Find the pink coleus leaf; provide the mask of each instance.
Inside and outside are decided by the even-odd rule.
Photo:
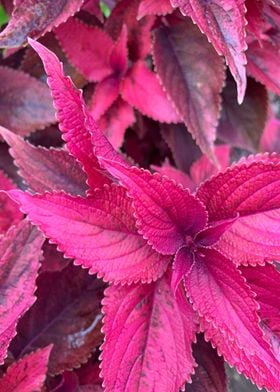
[[[92,27],[87,25],[75,18],[71,18],[65,23],[56,29],[55,33],[68,59],[82,74],[87,80],[96,82],[101,80],[112,73],[112,69],[109,60],[113,47],[113,40],[103,31],[96,27]]]
[[[195,370],[195,374],[193,375],[191,384],[186,384],[186,392],[227,392],[227,381],[225,369],[224,362],[222,358],[218,356],[216,350],[213,349],[210,343],[205,342],[202,336],[203,335],[199,335],[196,343],[193,348],[193,354],[199,366]]]
[[[22,45],[26,40],[28,36],[30,37],[37,38],[64,22],[71,16],[80,9],[80,8],[84,0],[58,0],[54,2],[51,0],[42,0],[38,3],[36,0],[14,0],[14,7],[12,15],[8,25],[0,35],[0,47],[17,47]]]
[[[245,27],[246,23],[245,16],[246,9],[244,4],[244,0],[212,0],[208,1],[188,0],[171,0],[171,4],[176,7],[180,7],[182,13],[191,17],[194,23],[196,23],[201,31],[207,36],[208,41],[212,43],[218,54],[225,56],[226,61],[237,84],[238,92],[238,102],[242,104],[246,88],[246,74],[245,70],[246,58],[244,52],[247,48],[245,37]]]
[[[278,390],[280,386],[280,374],[279,363],[271,352],[269,346],[263,337],[263,333],[259,325],[259,320],[257,314],[258,306],[253,293],[247,285],[239,272],[232,262],[213,249],[204,249],[197,252],[195,261],[185,279],[186,290],[194,309],[198,311],[201,318],[201,327],[207,339],[211,341],[217,348],[218,352],[222,354],[230,365],[234,365],[260,387],[264,386],[269,390]]]
[[[169,100],[155,73],[148,69],[146,65],[143,61],[137,61],[128,72],[121,85],[121,94],[123,99],[140,111],[142,113],[158,121],[170,123],[171,122],[181,122],[181,117],[176,112],[172,104]]]
[[[279,319],[280,313],[280,273],[275,266],[267,264],[263,266],[245,267],[241,267],[242,274],[246,279],[251,288],[256,294],[256,298],[260,306],[259,312],[262,322],[262,326],[265,333],[265,337],[270,344],[273,352],[280,362],[280,323]]]
[[[82,97],[81,91],[76,89],[70,79],[64,76],[61,64],[55,55],[38,42],[29,40],[30,44],[34,48],[41,58],[44,64],[45,69],[48,76],[48,83],[51,90],[57,113],[60,129],[62,131],[64,140],[69,151],[82,165],[87,174],[89,186],[93,189],[101,186],[105,183],[111,182],[104,174],[101,169],[93,150],[90,134],[85,125],[86,117],[86,107]]]
[[[128,127],[133,125],[136,119],[134,113],[133,108],[127,103],[120,98],[118,98],[112,105],[108,111],[101,117],[97,123],[100,129],[102,129],[105,135],[108,139],[111,144],[115,149],[119,149],[122,145],[124,140],[125,132]]]
[[[106,390],[119,391],[147,391],[176,392],[183,386],[186,381],[190,381],[190,376],[193,371],[194,363],[191,353],[191,346],[196,331],[195,316],[193,311],[183,295],[182,290],[178,290],[177,297],[173,295],[166,275],[155,283],[147,285],[111,286],[105,292],[105,298],[103,302],[103,311],[105,315],[104,324],[105,342],[102,347],[102,373]]]
[[[266,260],[280,259],[279,225],[280,209],[280,202],[278,188],[278,183],[280,180],[280,166],[270,161],[274,158],[263,154],[263,162],[261,156],[257,159],[233,166],[205,183],[198,190],[197,195],[207,207],[210,222],[231,218],[237,213],[241,216],[224,234],[215,246],[223,253],[237,264],[252,264],[250,265],[262,264]],[[276,163],[280,158],[275,156]]]
[[[165,15],[173,12],[173,9],[171,5],[170,0],[142,0],[140,3],[138,11],[137,19],[139,20],[143,17],[147,15]]]
[[[0,303],[0,334],[1,338],[0,353],[0,364],[2,364],[7,354],[7,349],[11,340],[16,333],[16,326],[19,318],[28,310],[35,300],[34,292],[36,287],[35,282],[40,264],[39,259],[41,255],[41,247],[44,241],[42,236],[28,221],[23,220],[16,226],[11,227],[4,237],[2,237],[0,243],[0,280],[1,284]]]
[[[104,167],[128,189],[128,193],[133,199],[133,203],[139,231],[157,251],[163,254],[170,255],[174,254],[179,247],[184,245],[186,237],[194,234],[205,226],[207,219],[207,215],[203,205],[191,194],[173,181],[156,173],[152,174],[148,171],[134,167],[126,167],[116,161],[102,160]]]
[[[218,128],[218,136],[220,140],[222,140],[232,146],[239,147],[253,152],[258,151],[261,136],[266,122],[268,98],[266,88],[262,85],[251,78],[248,78],[247,90],[242,105],[239,105],[236,101],[233,87],[234,81],[228,77],[226,86],[222,93],[223,101],[221,116]]]
[[[18,223],[23,217],[23,215],[15,204],[6,193],[0,191],[0,236],[6,232],[9,228],[11,226]],[[16,188],[12,181],[0,170],[0,190],[7,191]]]
[[[55,243],[59,245],[59,249],[64,252],[66,256],[75,259],[74,263],[90,269],[90,273],[96,273],[105,280],[124,283],[129,283],[141,280],[147,282],[158,279],[165,272],[171,257],[163,256],[155,252],[137,232],[131,202],[127,197],[124,189],[116,186],[109,187],[105,186],[102,190],[96,191],[93,196],[86,199],[74,197],[64,194],[29,195],[20,191],[9,191],[12,198],[20,203],[23,209],[34,223]],[[73,235],[75,235],[76,240],[73,244]]]
[[[270,90],[271,90],[277,94],[280,94],[280,73],[279,48],[275,45],[267,40],[263,40],[260,47],[259,41],[254,41],[250,44],[249,44],[247,53],[248,63],[247,68],[249,75],[253,76],[257,80],[262,83]]]
[[[53,343],[49,363],[49,374],[55,374],[78,367],[85,362],[102,342],[101,323],[102,316],[101,309],[101,299],[103,295],[104,283],[81,268],[69,265],[61,271],[41,273],[37,280],[38,287],[36,293],[37,301],[24,316],[18,325],[18,333],[11,345],[10,349],[16,358],[20,357],[33,350]]]
[[[36,192],[55,191],[63,190],[71,194],[78,195],[84,195],[86,191],[86,176],[76,161],[66,150],[58,149],[47,149],[43,147],[37,147],[33,146],[28,142],[4,128],[0,127],[0,134],[11,147],[10,152],[14,159],[15,164],[19,168],[21,176],[32,190]]]
[[[169,178],[174,180],[177,184],[181,184],[184,188],[189,188],[192,192],[195,188],[195,185],[191,179],[187,174],[171,165],[169,161],[167,159],[163,164],[162,166],[158,166],[154,165],[151,166],[152,169],[158,172],[163,176],[165,175]]]
[[[49,358],[52,349],[51,345],[31,353],[9,367],[6,373],[0,380],[0,390],[8,392],[20,392],[41,391],[46,377],[47,370]]]
[[[267,122],[261,138],[260,145],[260,150],[263,152],[271,152],[271,153],[275,152],[280,153],[280,121],[277,117],[271,116],[268,120]]]
[[[199,146],[203,151],[213,158],[213,145],[216,135],[216,130],[220,108],[220,93],[222,89],[224,81],[224,68],[222,59],[218,57],[214,50],[203,35],[202,36],[197,27],[193,25],[191,21],[187,20],[173,27],[162,27],[155,32],[155,38],[153,51],[154,55],[154,60],[157,72],[168,95],[171,99],[184,122]],[[211,62],[211,68],[208,66]],[[200,116],[203,111],[204,115]]]
[[[44,128],[48,125],[56,121],[51,98],[50,93],[46,85],[40,81],[21,71],[6,67],[0,66],[0,78],[1,82],[0,87],[0,124],[22,135],[27,135],[35,130]]]

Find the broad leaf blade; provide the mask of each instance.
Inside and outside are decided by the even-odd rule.
[[[0,236],[6,232],[11,226],[18,223],[23,217],[23,215],[18,208],[6,193],[0,191]],[[16,188],[12,181],[0,170],[0,190],[7,191]]]
[[[224,81],[224,68],[222,59],[218,57],[214,50],[203,35],[199,31],[190,21],[186,20],[185,22],[173,27],[162,27],[155,32],[154,53],[154,60],[157,72],[168,95],[174,103],[175,107],[189,130],[199,146],[206,154],[213,158],[213,145],[216,135],[216,130],[220,108],[220,93],[222,89]],[[202,117],[200,113],[204,113]]]
[[[16,133],[23,135],[27,135],[35,130],[42,129],[56,121],[50,93],[46,85],[40,81],[21,71],[6,67],[0,66],[0,124],[10,129]]]
[[[257,315],[258,306],[254,298],[254,294],[246,284],[237,268],[227,259],[215,250],[205,249],[201,252],[204,257],[197,256],[195,264],[185,279],[185,285],[188,296],[201,317],[201,327],[207,338],[216,346],[219,353],[223,354],[227,362],[232,366],[234,365],[260,387],[265,387],[269,390],[278,390],[280,386],[280,377],[279,363],[270,351],[269,346],[263,337],[263,333],[259,325],[259,319]]]
[[[133,199],[137,224],[139,231],[157,251],[163,254],[170,255],[174,254],[179,247],[185,244],[185,236],[190,236],[194,234],[205,226],[207,219],[207,215],[203,205],[193,196],[189,192],[173,181],[156,173],[152,174],[148,171],[134,167],[126,167],[117,162],[106,160],[102,160],[104,167],[128,189],[128,193]]]
[[[18,319],[28,310],[35,300],[34,292],[36,287],[35,282],[40,264],[39,259],[41,255],[41,247],[44,240],[42,236],[28,221],[24,220],[17,225],[11,228],[1,240],[0,245],[0,286],[1,290],[0,297],[0,334],[1,338],[0,357],[0,364],[5,359],[10,341],[16,333],[16,327]]]
[[[104,284],[81,268],[70,265],[61,271],[41,273],[37,280],[38,287],[36,293],[37,301],[21,320],[18,326],[18,333],[11,345],[11,350],[16,358],[36,349],[53,343],[49,366],[49,373],[55,374],[78,367],[88,359],[102,340],[101,325],[101,299],[103,295]]]
[[[165,271],[170,261],[169,257],[163,256],[155,252],[137,232],[130,199],[126,197],[125,189],[114,186],[112,188],[106,187],[102,190],[94,192],[94,196],[86,199],[74,197],[63,194],[30,195],[19,191],[13,191],[13,199],[18,201],[33,222],[55,243],[59,245],[59,249],[64,252],[67,257],[75,259],[75,263],[89,269],[91,274],[96,273],[105,280],[124,283],[131,283],[141,280],[147,282],[158,279]]]
[[[171,13],[172,13],[173,9],[170,3],[170,0],[142,0],[140,3],[138,11],[137,19],[139,20],[143,17],[147,15],[165,15]]]
[[[186,381],[190,381],[190,375],[193,371],[194,362],[191,353],[191,346],[196,330],[195,320],[193,311],[180,290],[176,299],[171,291],[166,275],[157,282],[149,285],[112,286],[107,289],[105,298],[103,302],[105,342],[102,347],[102,371],[105,387],[109,390],[114,390],[176,392],[181,388]]]
[[[41,391],[46,377],[47,369],[50,353],[53,347],[51,346],[46,347],[31,353],[9,367],[6,373],[0,380],[0,390],[8,392],[20,392]]]
[[[247,48],[245,37],[245,27],[246,23],[245,16],[246,9],[244,4],[244,0],[212,0],[208,1],[186,0],[171,0],[171,4],[180,8],[182,13],[191,17],[194,23],[196,23],[202,32],[206,35],[208,39],[213,45],[218,53],[225,56],[226,61],[237,84],[238,92],[238,102],[242,104],[246,88],[246,74],[245,70],[246,58],[244,52]]]
[[[80,9],[80,8],[84,0],[58,0],[54,1],[50,0],[40,0],[40,2],[33,0],[14,0],[14,7],[12,15],[8,25],[5,30],[0,33],[0,47],[17,47],[22,45],[26,40],[28,36],[30,37],[37,38],[64,22],[71,16]]]
[[[35,147],[20,137],[3,128],[0,128],[0,133],[11,147],[10,152],[12,156],[21,176],[32,190],[36,192],[54,191],[58,191],[62,190],[73,195],[84,195],[86,191],[86,176],[76,161],[66,150],[58,149],[48,149],[41,147]]]

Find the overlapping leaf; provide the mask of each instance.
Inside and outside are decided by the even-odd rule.
[[[19,209],[15,204],[9,197],[8,195],[3,192],[0,192],[0,235],[5,233],[8,229],[11,226],[18,223],[23,217],[23,216]],[[0,172],[0,190],[7,191],[16,188],[12,181],[7,177],[5,175],[1,170]]]
[[[35,289],[35,282],[40,264],[39,260],[41,253],[41,247],[43,242],[43,238],[36,228],[32,227],[28,221],[24,220],[9,230],[5,236],[1,238],[0,247],[0,286],[1,290],[0,295],[0,334],[1,338],[0,355],[0,363],[2,364],[7,354],[8,345],[15,334],[18,320],[30,307],[34,303],[35,299],[34,293]]]

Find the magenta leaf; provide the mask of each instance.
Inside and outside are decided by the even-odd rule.
[[[170,0],[142,0],[140,3],[138,11],[137,19],[139,20],[143,17],[147,15],[165,15],[171,13],[172,13],[173,9],[171,5]]]
[[[258,306],[254,298],[254,294],[246,284],[240,273],[232,262],[213,249],[203,248],[196,256],[196,260],[185,280],[185,286],[191,302],[201,317],[201,328],[205,333],[206,339],[210,340],[231,366],[235,366],[261,388],[265,386],[268,390],[278,390],[280,386],[280,377],[279,363],[270,351],[269,346],[263,337],[263,333],[259,325],[259,320],[257,314]]]
[[[271,116],[268,120],[267,122],[261,138],[260,145],[260,150],[263,152],[267,151],[272,153],[275,152],[280,153],[280,119],[277,118],[273,116]]]
[[[41,391],[46,377],[48,362],[52,346],[49,346],[41,349],[31,353],[9,367],[6,373],[0,380],[0,390],[8,392],[20,392]]]
[[[129,70],[121,85],[121,94],[124,100],[144,114],[152,118],[161,122],[180,122],[181,118],[176,112],[172,104],[168,99],[166,94],[157,77],[156,74],[149,70],[143,61],[139,61]]]
[[[258,151],[260,139],[265,125],[267,114],[267,107],[268,99],[267,92],[264,86],[250,78],[248,78],[248,83],[245,97],[241,106],[236,101],[233,85],[234,81],[228,78],[226,86],[222,93],[223,101],[221,116],[218,128],[218,138],[232,146],[239,147],[253,152]]]
[[[158,252],[167,255],[173,255],[179,247],[184,245],[186,237],[190,236],[200,230],[205,226],[207,219],[207,215],[203,205],[191,194],[173,181],[156,173],[152,175],[149,171],[132,167],[126,167],[117,162],[102,159],[102,163],[114,178],[119,179],[120,183],[128,189],[128,193],[133,199],[133,203],[139,231]]]
[[[103,173],[99,165],[94,153],[89,132],[85,125],[86,115],[86,109],[85,104],[82,98],[81,92],[76,89],[70,79],[63,75],[62,66],[56,56],[42,45],[40,43],[30,40],[30,43],[37,52],[43,61],[46,72],[48,76],[48,83],[51,90],[55,105],[60,128],[69,151],[82,165],[88,176],[88,182],[91,189],[97,188],[110,181]]]
[[[0,124],[22,135],[27,135],[35,130],[44,128],[48,125],[56,121],[51,98],[50,93],[46,85],[40,81],[21,71],[6,67],[0,66],[0,78],[1,82],[0,91]]]
[[[171,4],[176,7],[180,7],[182,13],[191,17],[194,23],[196,23],[201,31],[207,36],[208,41],[212,43],[218,54],[225,56],[226,61],[237,84],[238,92],[238,102],[242,104],[246,88],[246,74],[245,70],[246,58],[244,52],[247,48],[245,37],[245,24],[246,26],[245,13],[246,9],[244,4],[244,0],[212,0],[208,1],[186,0],[171,0]],[[212,64],[210,69],[213,69]]]
[[[6,193],[0,191],[0,236],[6,232],[11,226],[18,223],[23,217],[23,216],[19,209]],[[7,191],[16,188],[12,181],[0,170],[0,190]]]
[[[171,165],[168,160],[163,163],[163,165],[159,167],[160,166],[153,165],[150,167],[154,170],[158,172],[163,176],[166,176],[170,178],[168,179],[173,179],[177,184],[181,184],[184,188],[189,188],[192,192],[195,188],[195,185],[191,179],[187,174]]]
[[[17,47],[22,45],[26,40],[28,36],[30,37],[37,38],[64,22],[71,16],[80,9],[80,8],[84,0],[58,0],[54,2],[51,0],[40,0],[40,2],[33,0],[14,0],[14,7],[12,15],[8,25],[0,35],[0,47]]]
[[[280,277],[280,273],[275,266],[267,264],[263,266],[245,267],[241,267],[242,274],[246,279],[251,288],[257,295],[256,299],[257,299],[260,305],[259,313],[261,318],[266,340],[270,343],[274,355],[280,360],[280,323],[279,319],[280,307],[280,287],[279,283]]]
[[[196,329],[194,313],[184,297],[181,290],[178,290],[177,299],[172,292],[167,277],[165,276],[155,283],[147,285],[111,286],[105,292],[105,298],[103,302],[103,311],[105,315],[104,324],[105,342],[102,347],[102,373],[106,390],[120,391],[149,391],[177,392],[186,381],[190,381],[190,376],[193,371],[194,363],[191,353],[191,347]]]
[[[49,374],[55,374],[78,367],[88,359],[102,341],[101,324],[101,300],[103,293],[104,284],[79,267],[70,265],[61,271],[41,273],[37,280],[38,288],[36,292],[37,301],[24,316],[18,325],[18,333],[10,346],[13,354],[16,358],[36,349],[53,343],[49,364]]]
[[[86,176],[76,161],[66,150],[58,149],[48,149],[41,147],[37,147],[33,146],[22,138],[3,128],[0,128],[0,133],[5,140],[11,147],[10,152],[14,159],[14,161],[20,171],[21,176],[32,190],[36,192],[55,191],[63,190],[74,195],[84,195],[86,191]]]
[[[207,40],[191,22],[187,20],[173,27],[162,27],[155,31],[154,54],[154,60],[157,72],[168,95],[171,99],[184,122],[199,146],[203,151],[213,158],[213,145],[216,135],[216,130],[220,108],[220,93],[222,89],[224,81],[224,68],[222,59],[217,55]],[[208,66],[211,62],[211,68]]]
[[[1,284],[0,303],[0,334],[1,338],[0,353],[0,363],[2,364],[7,354],[7,349],[11,340],[16,335],[16,326],[19,318],[28,310],[35,300],[34,292],[36,287],[35,282],[40,264],[39,259],[41,255],[41,247],[43,243],[42,235],[27,221],[23,220],[18,225],[10,228],[6,235],[1,238],[0,245],[0,280]]]
[[[252,76],[257,80],[262,83],[270,90],[271,90],[277,94],[280,94],[280,78],[279,55],[279,48],[271,42],[263,40],[260,47],[259,41],[255,41],[250,44],[249,45],[247,53],[248,63],[247,67],[248,73]]]
[[[112,69],[109,60],[113,47],[113,40],[103,31],[96,27],[92,27],[85,24],[77,19],[72,18],[56,29],[55,33],[68,59],[83,75],[87,79],[91,81],[99,81],[112,73]]]
[[[171,257],[163,256],[155,252],[137,232],[130,199],[127,198],[123,188],[112,186],[95,192],[93,196],[86,199],[74,197],[64,194],[29,195],[20,191],[10,191],[12,198],[21,204],[22,208],[33,222],[55,243],[59,245],[59,249],[69,258],[75,258],[75,263],[89,269],[91,274],[96,273],[105,280],[124,283],[130,283],[138,281],[150,282],[159,278],[165,272]],[[75,235],[76,241],[72,242]]]
[[[193,354],[198,365],[192,378],[192,384],[186,384],[186,392],[227,392],[227,381],[226,374],[224,366],[224,362],[222,358],[218,356],[216,350],[213,349],[210,343],[205,342],[202,336],[203,335],[199,335],[196,343],[193,348]]]
[[[217,221],[234,217],[234,214],[239,213],[240,217],[224,234],[216,245],[218,249],[237,264],[253,265],[261,264],[266,260],[280,259],[279,225],[280,207],[280,202],[278,188],[278,183],[280,180],[280,166],[272,162],[273,157],[263,155],[263,161],[261,157],[250,162],[233,166],[224,172],[219,174],[202,185],[198,190],[197,195],[206,206],[209,216],[210,221]],[[273,158],[278,162],[280,157],[276,156]]]

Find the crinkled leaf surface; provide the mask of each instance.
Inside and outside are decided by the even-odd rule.
[[[181,122],[181,117],[176,112],[172,104],[169,100],[155,73],[148,69],[143,61],[139,61],[129,70],[121,86],[121,94],[123,99],[140,111],[142,113],[158,121],[170,123],[171,122]]]
[[[193,371],[194,361],[191,354],[191,346],[196,330],[195,318],[193,311],[180,290],[175,299],[166,275],[155,283],[147,285],[111,286],[106,290],[103,302],[103,311],[105,315],[104,325],[105,341],[102,347],[102,373],[106,390],[114,391],[177,392],[186,381],[190,381],[190,375]]]
[[[193,375],[191,384],[186,384],[186,392],[227,392],[227,380],[224,366],[224,362],[222,358],[218,356],[216,350],[213,349],[210,343],[205,342],[202,336],[203,335],[199,335],[196,343],[193,347],[193,354],[199,366],[195,370],[195,374]]]
[[[8,229],[11,226],[18,223],[23,217],[23,216],[19,209],[10,198],[8,195],[3,192],[0,192],[0,235],[5,233]],[[3,171],[0,170],[0,190],[7,191],[16,188],[12,181],[5,175]]]
[[[103,31],[98,28],[87,25],[75,18],[72,18],[56,29],[55,33],[60,43],[70,62],[90,81],[99,81],[112,73],[112,69],[109,60],[113,47],[113,40]]]
[[[77,162],[66,150],[60,149],[48,149],[41,147],[35,147],[20,137],[3,128],[0,128],[0,133],[11,147],[10,152],[13,157],[16,164],[20,171],[21,176],[32,190],[36,192],[55,191],[63,190],[68,193],[76,195],[84,195],[86,191],[86,176]]]
[[[28,310],[35,300],[34,292],[36,287],[35,282],[40,264],[39,260],[41,253],[41,247],[43,243],[43,238],[36,228],[31,226],[28,221],[23,220],[16,226],[11,227],[4,237],[1,238],[0,247],[0,334],[1,338],[0,351],[0,363],[2,363],[7,354],[7,349],[11,340],[14,336],[16,332],[16,326],[19,318]]]
[[[218,53],[225,56],[226,61],[237,84],[238,92],[238,101],[240,104],[243,100],[246,88],[246,73],[245,71],[246,57],[244,53],[247,47],[245,37],[245,24],[246,26],[244,0],[212,0],[208,1],[190,0],[171,0],[171,4],[180,8],[182,13],[191,17],[193,21],[207,37]]]
[[[22,135],[27,135],[31,132],[43,128],[56,121],[50,93],[46,85],[27,74],[21,71],[6,67],[0,66],[0,124]]]
[[[101,326],[102,315],[100,302],[102,297],[104,284],[81,268],[71,265],[59,272],[45,272],[40,274],[37,280],[38,288],[36,292],[37,301],[21,320],[18,326],[18,333],[11,345],[11,350],[16,357],[23,355],[38,348],[53,344],[53,348],[50,356],[49,371],[52,374],[60,373],[65,370],[70,370],[85,362],[91,354],[102,341]]]
[[[260,387],[277,391],[280,387],[280,374],[279,363],[271,352],[268,344],[263,338],[263,333],[259,325],[259,320],[257,314],[258,306],[254,298],[254,294],[246,284],[240,273],[232,262],[213,249],[206,249],[196,256],[196,260],[185,279],[186,292],[201,318],[201,328],[205,333],[206,339],[211,341],[216,346],[219,353],[223,354],[226,360],[230,365],[234,365]]]
[[[137,18],[140,19],[144,16],[147,15],[165,15],[170,13],[174,10],[173,9],[171,5],[170,0],[142,0],[139,6]]]
[[[192,192],[195,188],[195,185],[191,179],[187,174],[171,165],[169,161],[165,161],[161,167],[154,165],[151,166],[152,169],[158,172],[162,175],[164,175],[174,180],[177,184],[181,184],[185,188],[189,188]]]
[[[266,89],[259,83],[250,78],[249,78],[245,97],[241,106],[236,102],[235,93],[233,87],[234,82],[232,79],[228,78],[226,86],[222,93],[223,101],[221,116],[218,128],[218,137],[222,140],[230,145],[251,151],[258,151],[260,139],[265,125],[267,113],[267,102],[268,98]]]
[[[47,369],[50,353],[53,347],[51,346],[46,347],[31,353],[9,367],[6,373],[0,380],[0,390],[8,392],[38,392],[42,390],[44,382],[46,377]]]
[[[85,114],[86,109],[85,104],[82,98],[81,92],[76,89],[70,79],[64,76],[60,62],[55,55],[39,43],[31,40],[30,43],[37,52],[43,61],[46,72],[48,76],[48,83],[51,90],[57,113],[60,129],[63,133],[63,137],[66,142],[67,147],[69,151],[82,165],[87,174],[89,186],[93,189],[111,181],[103,174],[94,153],[89,131],[85,126],[86,115]]]
[[[222,59],[218,56],[207,40],[199,31],[197,27],[193,25],[191,21],[188,20],[175,26],[171,27],[162,27],[156,30],[153,51],[156,70],[166,91],[189,130],[199,146],[204,152],[213,157],[213,145],[216,135],[216,130],[220,108],[220,93],[223,86],[224,78],[224,68]]]
[[[216,245],[218,249],[237,264],[248,264],[255,265],[259,263],[261,264],[267,259],[280,259],[279,223],[280,209],[280,201],[278,192],[280,177],[280,166],[274,163],[269,162],[271,156],[263,156],[264,162],[260,156],[260,161],[250,163],[238,164],[208,181],[198,189],[197,195],[205,204],[209,214],[209,221],[216,221],[231,218],[238,212],[241,216],[224,234]],[[274,156],[275,161],[279,162],[279,156]]]
[[[70,258],[75,258],[75,263],[90,269],[90,273],[97,273],[107,281],[126,283],[142,280],[147,282],[158,279],[165,271],[171,259],[155,252],[137,232],[130,199],[126,197],[125,190],[119,187],[113,186],[95,192],[93,196],[86,199],[73,197],[63,194],[30,195],[19,191],[13,191],[12,197],[19,202],[32,221],[41,228],[44,233]]]
[[[54,1],[50,0],[40,0],[39,2],[35,0],[14,0],[14,7],[12,15],[8,25],[4,31],[0,35],[0,47],[17,47],[22,45],[26,40],[28,36],[30,37],[37,38],[59,25],[65,21],[76,12],[79,10],[84,0],[58,0]]]
[[[200,201],[190,194],[189,191],[184,189],[173,181],[156,173],[152,174],[148,171],[134,167],[126,167],[115,161],[103,160],[102,162],[106,169],[124,185],[128,190],[128,194],[132,197],[139,231],[157,251],[163,254],[170,255],[174,254],[178,248],[185,243],[185,237],[193,235],[205,226],[207,219],[207,215],[203,206]]]

